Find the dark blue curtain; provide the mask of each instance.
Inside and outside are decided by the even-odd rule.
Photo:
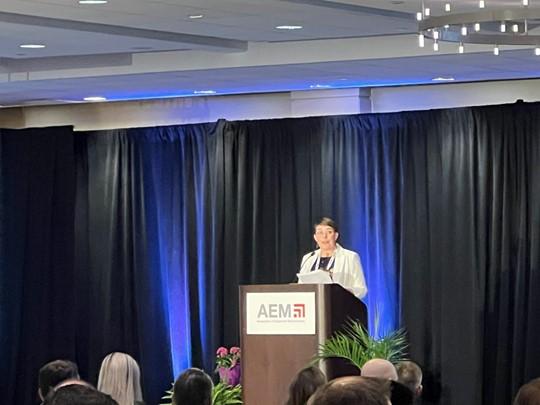
[[[146,387],[158,386],[167,370],[170,378],[191,364],[213,370],[215,349],[222,344],[239,345],[238,318],[238,285],[254,283],[286,283],[294,280],[301,254],[314,248],[312,224],[319,215],[330,215],[342,220],[342,244],[366,254],[366,270],[373,281],[370,296],[381,315],[380,322],[387,330],[397,326],[397,291],[392,228],[394,209],[388,194],[391,164],[385,152],[373,160],[381,169],[362,171],[371,152],[389,142],[388,136],[374,137],[380,125],[365,139],[361,137],[363,127],[355,117],[327,120],[316,119],[237,122],[220,121],[216,124],[122,130],[88,133],[77,137],[79,170],[77,216],[80,235],[77,248],[79,268],[85,268],[83,285],[99,286],[87,306],[94,309],[85,318],[96,319],[97,329],[87,331],[91,351],[85,364],[94,376],[101,358],[109,351],[122,349],[139,355]],[[150,376],[143,371],[159,366],[155,359],[161,355],[164,373]],[[345,126],[342,136],[332,140],[327,135],[335,125]],[[369,213],[378,209],[378,201],[385,201],[375,220]],[[364,149],[359,155],[343,152],[357,147]],[[335,159],[343,161],[333,169],[327,166]],[[369,192],[370,187],[381,188],[376,194]],[[151,344],[155,343],[154,351],[146,350]],[[171,365],[165,357],[170,352]]]
[[[73,136],[71,127],[13,130],[0,130],[0,332],[0,396],[4,404],[35,404],[37,400],[37,370],[45,363],[56,358],[75,358],[76,343],[73,331],[76,317],[76,304],[74,262],[75,161],[73,151]]]
[[[540,105],[517,105],[405,113],[236,122],[105,131],[72,134],[70,128],[0,132],[2,244],[1,335],[4,362],[0,379],[12,403],[33,404],[37,368],[51,358],[66,357],[78,362],[84,377],[95,383],[101,358],[113,349],[129,352],[141,363],[145,398],[152,405],[182,369],[192,364],[212,371],[214,351],[218,346],[238,344],[238,285],[252,283],[287,283],[294,280],[301,254],[313,249],[312,222],[321,215],[334,217],[340,226],[340,243],[361,254],[369,289],[370,329],[375,336],[402,325],[408,329],[412,357],[423,365],[426,374],[424,403],[459,404],[468,403],[507,404],[521,383],[540,374],[538,341],[540,329],[534,319],[540,308],[536,292],[539,286],[540,209]],[[30,347],[38,335],[42,345]],[[35,245],[35,251],[22,250]]]
[[[398,230],[396,226],[398,216],[400,188],[399,168],[402,157],[400,133],[403,129],[404,120],[397,114],[381,114],[360,116],[323,118],[324,134],[321,145],[322,169],[321,182],[323,189],[320,198],[322,202],[322,212],[332,213],[341,226],[341,236],[348,247],[360,253],[366,277],[369,292],[365,299],[369,312],[369,329],[372,335],[380,337],[399,326],[398,292],[399,288],[398,265]]]
[[[422,360],[428,371],[428,380],[441,382],[442,404],[482,403],[487,404],[508,404],[522,383],[540,375],[540,348],[534,342],[540,338],[540,325],[533,320],[540,309],[537,291],[540,287],[540,107],[537,103],[435,111],[423,114],[404,115],[408,128],[404,141],[404,158],[402,170],[401,238],[402,321],[409,331],[412,357]],[[429,383],[427,397],[434,402],[437,393]]]

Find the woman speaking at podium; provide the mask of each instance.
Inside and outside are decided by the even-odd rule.
[[[324,217],[314,226],[314,239],[318,245],[318,249],[305,255],[302,259],[299,274],[306,274],[317,270],[327,272],[331,282],[339,284],[359,298],[363,298],[367,293],[367,288],[359,255],[355,252],[344,248],[337,244],[337,240],[339,236],[338,227],[332,219]],[[299,282],[303,282],[300,275]]]

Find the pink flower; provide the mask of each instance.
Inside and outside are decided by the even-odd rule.
[[[216,352],[217,356],[220,357],[224,357],[228,355],[228,351],[227,348],[223,347],[219,347]]]
[[[228,385],[233,385],[239,384],[241,373],[240,368],[241,348],[234,346],[229,349],[225,347],[219,347],[216,352],[216,371],[218,371],[220,376],[220,381]]]

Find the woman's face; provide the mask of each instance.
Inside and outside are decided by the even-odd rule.
[[[326,251],[335,249],[337,240],[339,235],[332,227],[325,225],[317,225],[315,229],[314,239],[318,245],[321,249]]]

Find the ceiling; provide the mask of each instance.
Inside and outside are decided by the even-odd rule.
[[[494,56],[490,46],[467,46],[465,54],[457,54],[456,44],[444,43],[436,54],[429,46],[420,49],[417,44],[415,13],[421,9],[422,0],[339,0],[113,0],[101,5],[80,5],[77,0],[1,0],[0,5],[0,106],[52,104],[80,102],[87,96],[100,96],[112,100],[125,100],[217,94],[253,93],[330,88],[389,86],[433,83],[434,77],[452,78],[457,82],[532,78],[540,76],[540,58],[529,49],[501,48],[500,56]],[[469,11],[477,9],[478,0],[451,0],[454,11]],[[514,7],[520,0],[506,1],[489,0],[488,7]],[[442,14],[445,2],[441,0],[425,0],[436,14]],[[43,49],[21,49],[20,44],[45,44]],[[301,25],[303,29],[291,30],[275,29],[281,25]]]

